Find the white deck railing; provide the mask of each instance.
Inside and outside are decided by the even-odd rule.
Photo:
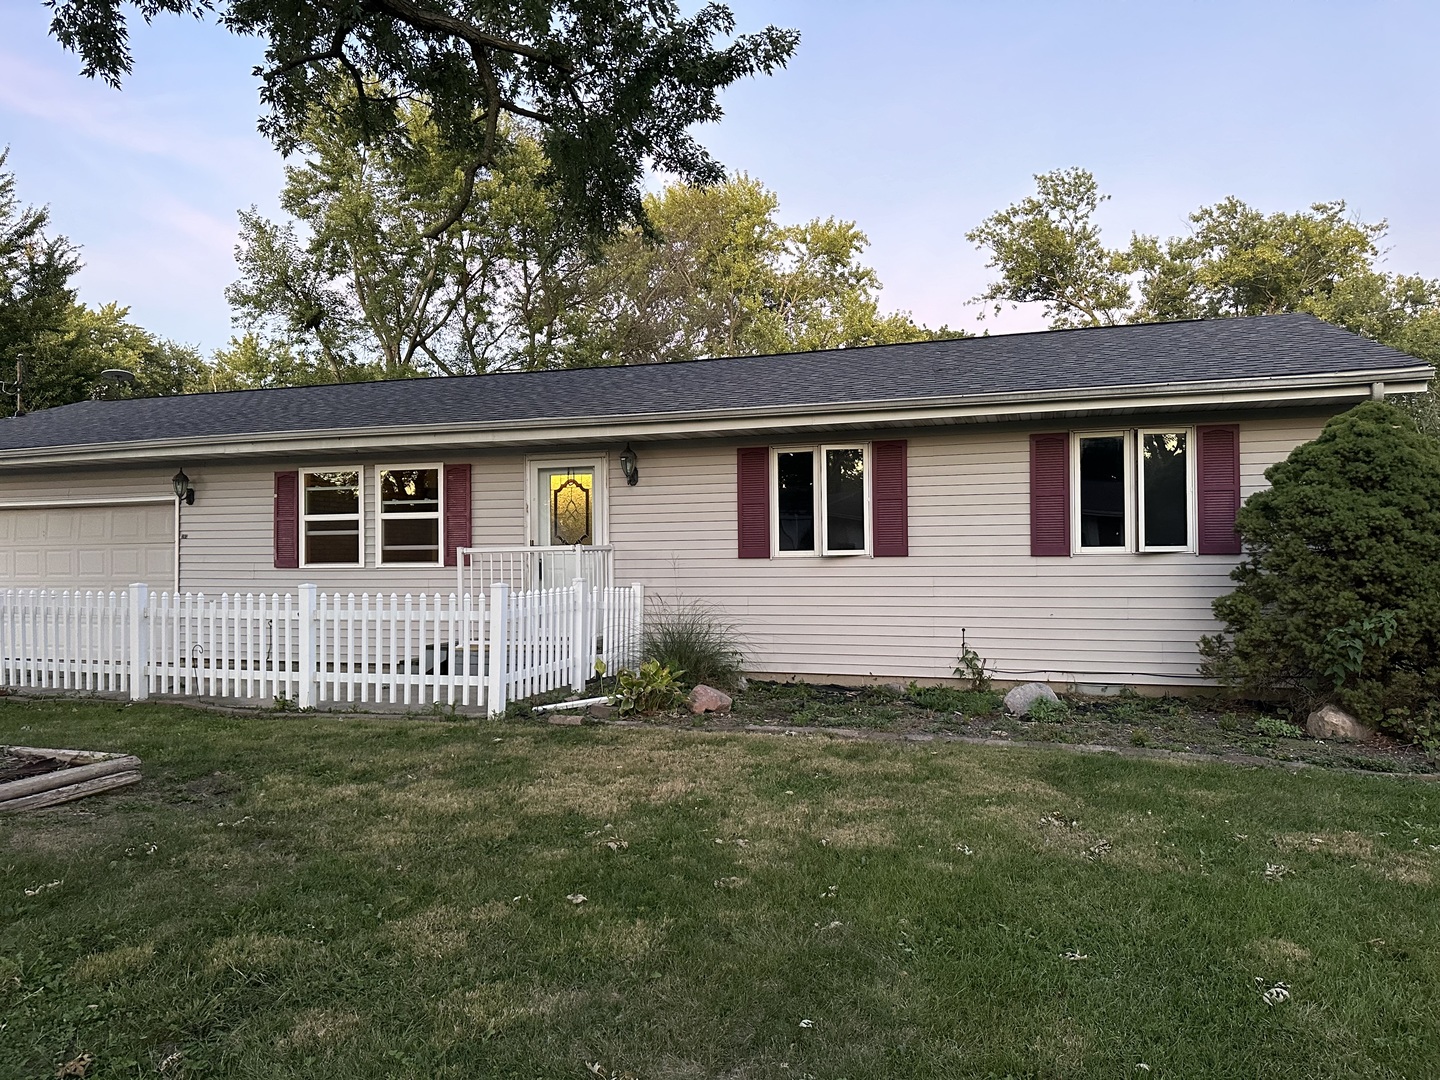
[[[367,704],[479,707],[495,715],[513,701],[565,687],[581,691],[601,658],[610,672],[638,665],[644,601],[642,587],[601,587],[576,579],[569,587],[516,591],[499,581],[485,593],[383,595],[324,593],[304,584],[294,594],[157,594],[138,583],[119,593],[0,589],[0,685],[22,688],[124,693],[136,701],[155,695],[204,696],[225,699],[287,701],[301,707]]]
[[[606,545],[576,545],[572,547],[546,547],[522,546],[457,548],[456,594],[472,593],[502,581],[513,591],[530,591],[568,586],[578,579],[593,587],[608,588],[613,585],[613,549]]]

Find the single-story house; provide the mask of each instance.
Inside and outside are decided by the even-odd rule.
[[[949,678],[963,640],[1009,681],[1174,687],[1197,682],[1197,637],[1217,628],[1210,611],[1241,551],[1233,526],[1240,500],[1264,484],[1264,469],[1319,432],[1328,418],[1362,400],[1425,390],[1431,366],[1303,314],[1073,330],[672,364],[302,387],[73,404],[0,422],[0,587],[119,588],[130,582],[208,593],[287,590],[309,581],[328,591],[450,593],[457,547],[610,544],[617,583],[640,582],[660,602],[704,601],[725,613],[744,634],[748,669],[765,676],[888,681]],[[194,503],[175,497],[171,477],[184,470]]]

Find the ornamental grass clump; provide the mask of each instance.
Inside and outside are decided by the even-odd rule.
[[[642,658],[684,674],[686,683],[708,685],[724,690],[733,690],[738,686],[743,656],[738,631],[720,612],[708,605],[697,602],[685,602],[672,605],[659,605],[646,613],[642,645]]]
[[[1440,695],[1440,442],[1420,432],[1406,412],[1384,402],[1367,402],[1331,420],[1317,439],[1299,447],[1265,473],[1271,488],[1252,495],[1238,513],[1237,524],[1247,556],[1231,575],[1237,588],[1212,604],[1225,632],[1201,638],[1202,672],[1242,691],[1285,698],[1300,711],[1330,700],[1365,721],[1413,734],[1415,721]]]

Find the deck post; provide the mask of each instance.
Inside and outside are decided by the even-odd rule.
[[[302,709],[314,708],[316,691],[316,632],[317,586],[312,583],[299,585],[299,632],[297,706]]]
[[[489,647],[487,651],[487,713],[492,716],[503,714],[507,706],[508,651],[506,622],[509,610],[509,586],[502,582],[494,582],[491,587],[489,602]]]
[[[583,577],[578,575],[572,583],[573,604],[571,633],[572,643],[572,690],[578,692],[583,691],[593,669],[594,635],[586,635],[586,583]],[[577,556],[577,570],[579,561]]]
[[[148,630],[148,586],[144,583],[132,583],[129,587],[129,627],[130,635],[129,696],[132,701],[146,701],[149,695],[148,678],[149,659],[148,654],[149,637]]]

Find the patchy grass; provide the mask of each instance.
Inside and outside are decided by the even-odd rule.
[[[0,822],[0,1076],[39,1079],[86,1052],[96,1057],[89,1077],[439,1078],[636,1076],[644,1078],[1274,1076],[1399,1078],[1425,1075],[1440,1058],[1440,885],[1440,789],[1400,779],[1117,759],[1042,750],[490,722],[293,715],[237,718],[152,705],[0,702],[3,741],[137,752],[147,779],[132,789]],[[1268,1006],[1261,994],[1284,983],[1290,999]]]
[[[1298,727],[1274,713],[1213,698],[1151,698],[1130,694],[1102,697],[1064,696],[1064,708],[1031,718],[1014,718],[1003,712],[1001,693],[913,685],[904,690],[880,686],[850,687],[753,681],[736,697],[731,718],[706,719],[706,725],[720,729],[748,724],[850,728],[906,734],[923,733],[1008,738],[1020,741],[1136,747],[1225,755],[1246,754],[1321,765],[1397,773],[1434,773],[1438,766],[1421,749],[1381,734],[1367,744],[1326,743],[1308,738]]]

